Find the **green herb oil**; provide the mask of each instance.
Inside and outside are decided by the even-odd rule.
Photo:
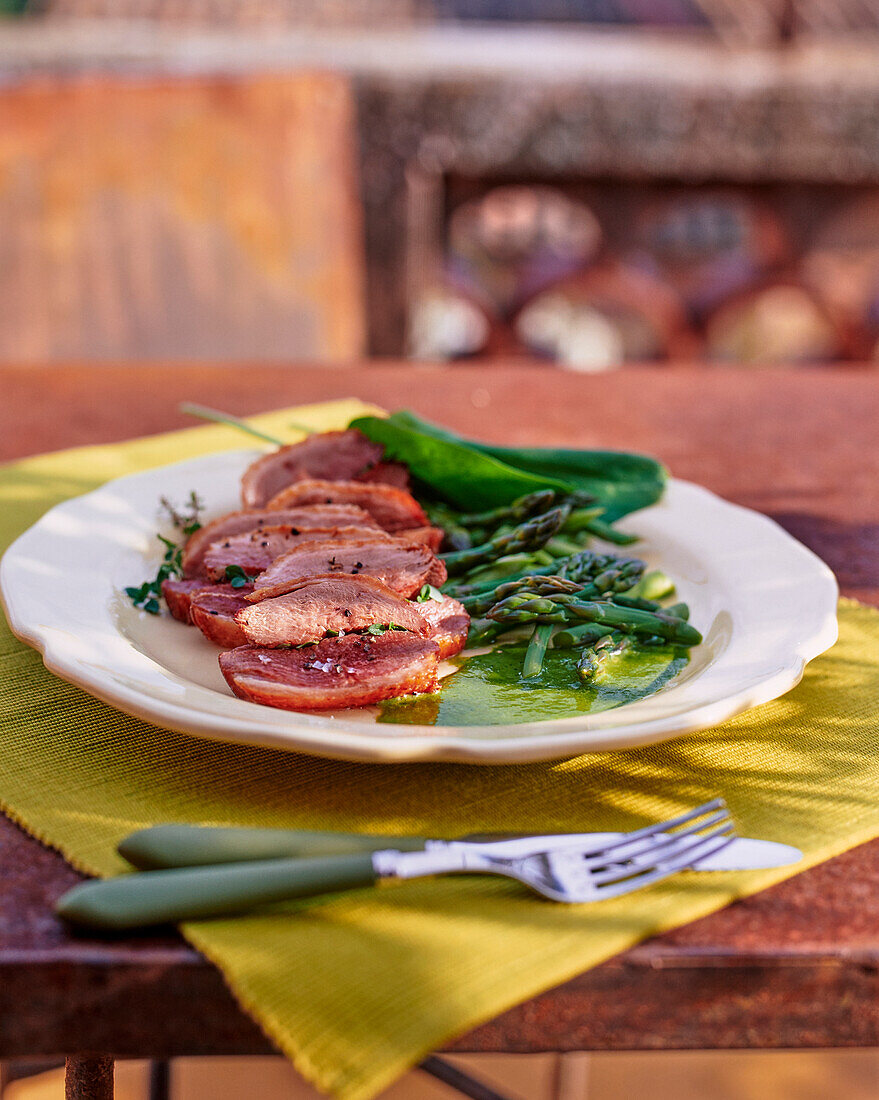
[[[611,671],[585,686],[577,677],[577,650],[551,650],[546,653],[541,674],[528,680],[520,679],[526,646],[517,644],[499,646],[488,653],[460,659],[459,670],[443,680],[439,691],[432,695],[412,696],[389,700],[381,705],[380,723],[468,726],[514,724],[571,717],[608,710],[645,697],[655,692],[681,671],[688,661],[688,650],[678,647],[657,647],[623,654],[614,660]]]

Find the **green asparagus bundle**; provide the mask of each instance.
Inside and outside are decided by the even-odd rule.
[[[459,600],[475,595],[483,595],[494,590],[500,584],[540,576],[556,576],[579,583],[584,589],[589,583],[596,586],[589,591],[593,594],[611,591],[626,591],[639,582],[646,565],[638,559],[625,559],[607,554],[600,554],[586,550],[546,565],[529,565],[535,555],[522,555],[521,568],[516,569],[514,561],[508,557],[496,562],[496,569],[487,569],[485,575],[473,576],[468,583],[452,582],[445,587],[446,593]]]
[[[487,614],[487,618],[500,622],[519,624],[528,622],[567,623],[577,619],[609,625],[624,632],[661,637],[669,642],[686,646],[697,645],[702,639],[700,633],[687,622],[661,612],[653,613],[631,608],[624,608],[609,602],[579,600],[576,595],[558,595],[551,598],[514,595],[494,606]]]
[[[509,505],[480,513],[468,514],[459,514],[456,518],[458,525],[465,528],[484,528],[493,529],[504,524],[518,524],[535,515],[544,513],[556,503],[557,493],[550,488],[522,496]]]
[[[641,580],[647,565],[639,559],[622,558],[609,554],[600,554],[590,551],[584,551],[572,556],[560,565],[558,572],[560,576],[570,580],[581,582],[584,587],[590,583],[599,592],[624,591],[631,588]]]
[[[451,576],[463,574],[478,566],[490,563],[500,558],[522,551],[539,549],[558,531],[569,513],[563,508],[555,508],[528,520],[508,533],[499,534],[487,542],[472,548],[452,552],[441,555]]]
[[[553,575],[530,574],[518,579],[501,583],[495,588],[468,596],[463,596],[460,601],[471,615],[483,615],[497,603],[514,594],[525,593],[542,596],[550,596],[556,594],[574,594],[581,591],[582,586],[576,582]]]

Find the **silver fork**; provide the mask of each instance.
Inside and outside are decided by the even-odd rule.
[[[582,903],[620,896],[664,879],[694,865],[725,848],[736,838],[734,826],[724,799],[714,799],[676,818],[626,834],[614,842],[589,847],[576,837],[528,837],[496,842],[429,841],[422,852],[388,850],[372,853],[373,866],[379,879],[405,879],[435,874],[463,872],[500,875],[516,879],[543,896],[561,902]]]
[[[726,847],[734,838],[733,824],[724,802],[718,798],[676,818],[611,839],[565,836],[526,837],[487,843],[431,840],[417,852],[387,849],[316,858],[279,858],[141,872],[78,885],[56,902],[56,911],[67,921],[90,928],[123,929],[165,922],[229,915],[246,911],[259,905],[374,885],[379,880],[414,878],[434,874],[464,872],[501,875],[518,880],[547,898],[564,902],[591,902],[624,895],[685,870]]]

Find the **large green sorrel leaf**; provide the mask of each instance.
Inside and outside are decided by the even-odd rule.
[[[388,456],[408,464],[414,475],[455,506],[469,510],[505,505],[518,497],[541,488],[581,489],[592,493],[606,509],[604,519],[611,521],[655,502],[662,495],[667,475],[663,467],[652,458],[627,452],[542,448],[513,448],[492,446],[463,438],[403,410],[387,418],[361,417],[351,423],[371,438],[385,445]]]

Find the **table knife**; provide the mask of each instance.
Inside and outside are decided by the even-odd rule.
[[[617,832],[604,832],[531,836],[504,834],[471,835],[455,841],[436,841],[421,837],[372,835],[301,830],[177,825],[162,825],[135,832],[119,843],[117,851],[138,869],[156,869],[199,866],[281,858],[314,858],[370,853],[390,848],[400,851],[424,851],[432,846],[451,843],[498,842],[509,847],[509,854],[523,855],[545,848],[549,841],[555,847],[588,848],[591,844],[600,847],[624,834]],[[802,853],[794,847],[772,841],[737,837],[727,847],[699,862],[694,869],[701,871],[721,871],[762,869],[791,865],[802,859]]]

